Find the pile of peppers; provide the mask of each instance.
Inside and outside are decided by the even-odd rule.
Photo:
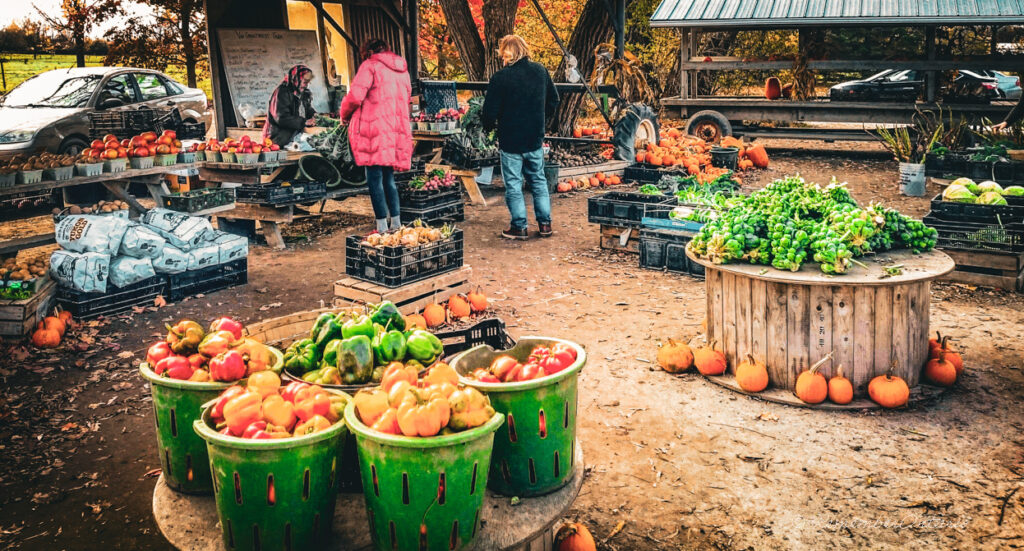
[[[892,209],[875,204],[860,208],[845,187],[834,180],[826,188],[806,183],[801,177],[787,177],[751,194],[716,218],[706,223],[688,246],[695,254],[716,264],[736,262],[769,265],[781,270],[798,271],[806,260],[812,259],[826,275],[846,273],[850,264],[864,265],[855,258],[874,252],[881,252],[896,248],[908,248],[916,253],[931,250],[936,244],[937,231]]]
[[[382,381],[386,367],[394,362],[403,363],[419,371],[437,360],[443,354],[443,345],[435,335],[423,330],[406,327],[406,321],[393,303],[386,301],[373,307],[363,315],[344,312],[338,314],[324,313],[317,318],[308,337],[295,342],[285,350],[284,366],[289,372],[312,384],[362,384]]]
[[[421,379],[414,368],[395,362],[387,367],[377,388],[360,390],[353,398],[357,414],[362,422],[374,430],[389,434],[423,437],[456,433],[482,425],[492,418],[495,412],[487,397],[475,389],[461,385],[454,369],[442,362],[435,363]]]
[[[557,373],[573,365],[577,358],[577,351],[570,346],[562,343],[557,343],[552,347],[540,346],[534,347],[525,363],[520,362],[511,356],[507,355],[500,355],[496,357],[488,368],[477,368],[470,373],[469,377],[480,382],[497,383],[507,383],[528,381]]]
[[[324,430],[341,420],[348,402],[345,396],[329,392],[318,386],[296,381],[282,387],[280,377],[270,370],[251,374],[245,387],[238,385],[229,387],[218,398],[210,412],[210,416],[215,428],[224,435],[250,439],[273,439],[307,435]]]
[[[146,362],[155,373],[163,377],[196,382],[233,382],[262,371],[281,368],[274,367],[272,353],[265,345],[251,338],[243,336],[243,325],[230,317],[222,317],[213,321],[207,331],[196,321],[185,319],[172,326],[167,324],[168,334],[166,339],[151,346],[147,352]]]

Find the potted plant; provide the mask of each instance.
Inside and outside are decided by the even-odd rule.
[[[876,131],[883,141],[883,146],[891,152],[899,163],[900,180],[901,192],[906,195],[915,196],[923,196],[925,192],[925,171],[924,160],[925,152],[930,151],[941,135],[942,126],[941,124],[929,135],[918,129],[913,137],[909,126],[902,126],[891,129],[887,128],[880,128]]]

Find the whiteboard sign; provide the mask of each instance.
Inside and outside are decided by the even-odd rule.
[[[290,68],[297,64],[304,64],[312,70],[315,78],[310,85],[313,107],[318,112],[328,112],[328,97],[316,32],[260,29],[219,29],[218,34],[223,66],[234,112],[239,123],[254,116],[265,115],[270,97],[274,90],[286,77]],[[254,111],[242,113],[239,108],[245,104],[251,105]]]

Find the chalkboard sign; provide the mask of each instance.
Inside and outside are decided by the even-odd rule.
[[[316,32],[260,29],[219,29],[218,34],[223,65],[234,111],[239,123],[256,115],[265,115],[271,94],[287,75],[289,69],[296,64],[304,64],[312,70],[315,78],[310,85],[313,107],[318,112],[328,112],[328,97]],[[239,109],[246,104],[251,105],[252,112],[243,112]]]

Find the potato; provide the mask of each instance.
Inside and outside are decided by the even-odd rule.
[[[82,210],[82,214],[89,214],[93,213],[93,208],[91,207],[86,207],[81,209]]]
[[[69,210],[70,213],[75,215],[82,214],[83,210],[80,206],[76,205],[72,205]]]
[[[59,215],[62,211],[62,209],[55,207],[56,208],[52,209],[52,214],[55,215]]]

